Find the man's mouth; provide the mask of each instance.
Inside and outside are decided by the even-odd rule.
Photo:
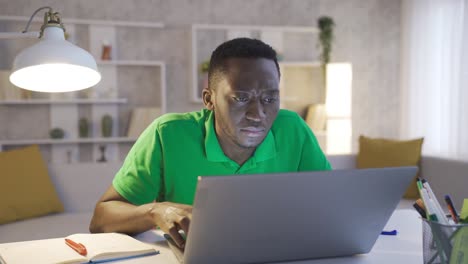
[[[240,129],[241,133],[242,133],[249,137],[259,137],[263,135],[265,130],[264,128],[254,127],[248,127]]]

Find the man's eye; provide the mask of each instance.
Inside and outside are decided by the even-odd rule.
[[[233,97],[235,101],[240,102],[247,102],[248,100],[248,98],[246,97]]]
[[[273,97],[267,97],[269,98],[265,98],[263,101],[266,103],[272,103],[276,102],[277,99]]]

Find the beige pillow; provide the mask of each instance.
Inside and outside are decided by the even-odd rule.
[[[0,152],[0,224],[2,224],[18,220],[25,219],[57,212],[63,212],[64,208],[49,177],[47,167],[42,157],[38,146],[35,145],[27,147],[4,152]]]
[[[377,138],[369,138],[364,136],[360,136],[359,141],[359,150],[357,158],[357,168],[378,168],[387,167],[410,166],[419,166],[421,158],[421,150],[423,142],[423,138],[403,141]],[[410,199],[420,198],[416,184],[417,175],[415,175],[414,179],[408,187],[403,197]]]

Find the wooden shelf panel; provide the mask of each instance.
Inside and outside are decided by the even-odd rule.
[[[94,98],[87,99],[78,99],[30,99],[8,100],[0,100],[0,105],[13,105],[44,104],[117,104],[122,104],[127,103],[127,98],[120,98],[98,99],[100,98],[92,99]]]
[[[321,65],[322,64],[318,61],[280,61],[277,63],[281,66],[285,66],[286,67],[290,66],[295,67],[320,67]]]
[[[103,60],[97,62],[98,65],[107,65],[126,66],[155,66],[160,67],[166,64],[162,61],[142,60],[115,60],[101,61]]]
[[[88,138],[66,139],[26,139],[12,140],[0,141],[0,145],[6,146],[7,145],[26,145],[37,144],[41,145],[54,144],[75,144],[98,143],[132,143],[136,141],[136,138],[120,137],[110,137],[108,138]]]
[[[290,32],[313,33],[319,33],[319,29],[314,27],[294,26],[270,26],[248,25],[236,25],[214,24],[193,24],[191,28],[198,30],[202,29],[213,30],[236,30],[240,29],[252,31],[268,30],[283,31]]]
[[[159,22],[134,21],[129,21],[107,20],[80,19],[63,17],[62,21],[65,25],[69,24],[92,25],[113,26],[130,27],[153,28],[164,28],[164,24]],[[0,15],[0,20],[12,21],[27,22],[29,19],[29,17],[23,16],[12,16]],[[34,22],[42,23],[44,19],[37,17],[32,20]]]

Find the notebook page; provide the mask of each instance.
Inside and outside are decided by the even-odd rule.
[[[59,238],[55,239],[39,240],[4,244],[0,246],[0,255],[3,261],[8,264],[13,263],[32,263],[39,264],[62,263],[75,263],[86,262],[87,258],[80,255],[66,245],[63,238]]]
[[[99,260],[117,258],[140,255],[142,254],[156,252],[156,251],[152,246],[139,241],[134,238],[127,235],[115,233],[100,233],[96,234],[76,234],[66,237],[78,243],[82,243],[86,247],[88,255],[86,256],[91,260]]]

